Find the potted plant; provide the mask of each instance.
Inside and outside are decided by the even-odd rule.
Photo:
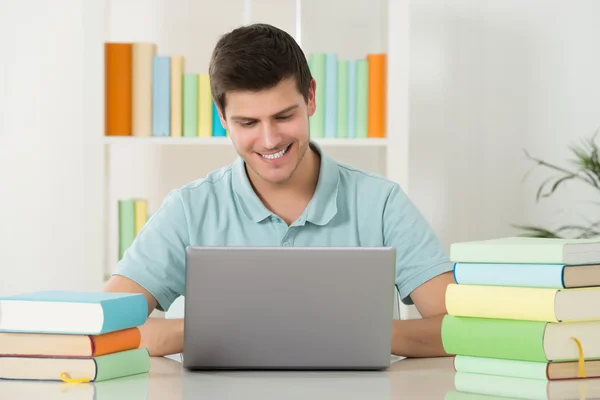
[[[591,138],[583,139],[580,145],[569,146],[572,157],[569,161],[572,166],[571,168],[565,168],[534,157],[525,150],[526,157],[535,162],[534,168],[543,168],[557,173],[541,183],[536,194],[536,202],[549,197],[557,191],[566,181],[577,181],[583,184],[592,186],[600,192],[600,169],[599,148],[596,142],[597,131]],[[527,225],[512,225],[523,231],[519,236],[551,238],[588,238],[600,236],[600,220],[586,225],[568,224],[552,229],[543,226]]]

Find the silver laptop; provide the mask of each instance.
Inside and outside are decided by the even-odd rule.
[[[339,247],[187,247],[186,262],[185,318],[183,364],[186,369],[250,369],[269,370],[278,369],[309,370],[384,369],[390,366],[392,321],[395,293],[395,248]]]

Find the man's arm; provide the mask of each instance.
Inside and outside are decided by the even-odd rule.
[[[441,325],[444,316],[447,312],[445,304],[445,296],[447,285],[454,282],[452,272],[447,272],[435,277],[417,288],[412,292],[411,297],[417,309],[423,318],[421,319],[393,321],[392,338],[392,354],[408,357],[430,357],[447,356],[442,345],[441,332]]]
[[[386,201],[383,218],[384,245],[396,247],[396,285],[403,303],[415,305],[423,319],[393,321],[392,340],[392,354],[408,357],[430,357],[446,355],[442,346],[441,333],[441,326],[443,318],[446,313],[445,295],[448,284],[453,282],[452,265],[439,240],[423,216],[398,185],[394,185]]]
[[[182,352],[183,347],[184,319],[178,319],[148,318],[145,323],[140,327],[141,339],[140,347],[147,348],[151,356],[162,356]],[[105,284],[104,291],[110,292],[131,293],[143,293],[148,303],[148,315],[150,315],[157,305],[156,299],[146,290],[134,281],[122,276],[115,275]]]

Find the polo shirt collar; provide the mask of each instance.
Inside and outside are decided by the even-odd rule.
[[[339,172],[337,163],[322,151],[316,143],[311,141],[310,145],[320,156],[320,167],[318,183],[314,194],[306,209],[296,223],[303,225],[306,221],[318,225],[324,225],[331,221],[337,213],[337,200],[339,180]],[[252,187],[246,172],[244,160],[239,156],[233,166],[232,173],[232,185],[239,204],[244,214],[250,219],[255,222],[260,222],[271,216],[272,212],[266,208]]]

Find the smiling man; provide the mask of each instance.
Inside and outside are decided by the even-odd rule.
[[[237,161],[169,193],[160,208],[149,220],[119,263],[117,270],[105,287],[107,291],[144,293],[148,301],[150,314],[155,308],[166,310],[185,290],[185,248],[190,245],[247,246],[391,246],[397,248],[396,285],[404,304],[415,304],[423,319],[394,321],[392,336],[392,354],[410,357],[445,356],[441,340],[441,322],[446,310],[444,297],[447,285],[452,282],[452,265],[426,221],[397,184],[383,177],[336,162],[310,140],[309,119],[316,110],[315,94],[319,84],[312,77],[304,54],[290,35],[270,25],[257,24],[236,29],[220,38],[214,50],[210,65],[211,90],[223,125],[228,130],[239,157]],[[147,347],[153,356],[182,352],[183,344],[183,320],[149,318],[142,328],[142,346]]]

